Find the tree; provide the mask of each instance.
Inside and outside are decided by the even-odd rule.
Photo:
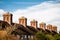
[[[60,34],[56,34],[55,36],[54,34],[54,37],[56,40],[60,40]]]
[[[45,40],[45,35],[42,31],[38,31],[40,32],[37,32],[35,36],[36,36],[37,40]]]
[[[44,32],[40,31],[38,32],[37,32],[35,36],[36,36],[37,40],[55,40],[54,36],[51,35],[53,34],[45,34]]]
[[[46,40],[55,40],[55,38],[51,35],[50,34],[46,34],[45,36]]]

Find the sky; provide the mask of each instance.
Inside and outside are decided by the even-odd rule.
[[[26,17],[27,18],[27,22],[28,24],[26,25],[30,25],[30,21],[34,19],[38,21],[38,26],[39,24],[39,23],[44,22],[47,24],[50,24],[55,25],[59,28],[57,29],[60,30],[60,0],[0,0],[0,20],[4,19],[2,17],[2,16],[4,13],[9,12],[13,14],[13,22],[18,23],[18,19],[22,16]]]

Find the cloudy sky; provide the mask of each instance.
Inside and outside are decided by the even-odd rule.
[[[2,16],[5,12],[9,12],[13,14],[13,22],[14,22],[18,23],[18,19],[22,16],[24,16],[29,19],[26,20],[28,20],[28,24],[26,25],[30,25],[30,21],[34,19],[38,21],[38,23],[45,22],[46,24],[50,24],[55,25],[59,28],[57,29],[60,30],[60,0],[0,0],[0,20],[2,20]]]

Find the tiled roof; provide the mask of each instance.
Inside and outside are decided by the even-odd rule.
[[[8,22],[2,21],[0,19],[0,22],[1,24],[6,26],[7,27],[11,26],[7,23]]]
[[[23,27],[25,26],[15,23],[12,23],[13,28],[15,24],[16,24],[16,29],[11,33],[16,33],[21,35],[22,34],[29,35],[33,35],[37,32],[41,30],[44,32],[49,33],[58,33],[54,31],[50,31],[46,29],[44,30],[40,28],[35,28],[31,26],[29,26]],[[4,25],[6,25],[6,27],[12,26],[7,23],[8,22],[2,21],[0,19],[0,23]]]

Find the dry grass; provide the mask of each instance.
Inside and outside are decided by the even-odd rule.
[[[17,37],[12,35],[8,35],[6,31],[0,31],[0,40],[19,40]]]

